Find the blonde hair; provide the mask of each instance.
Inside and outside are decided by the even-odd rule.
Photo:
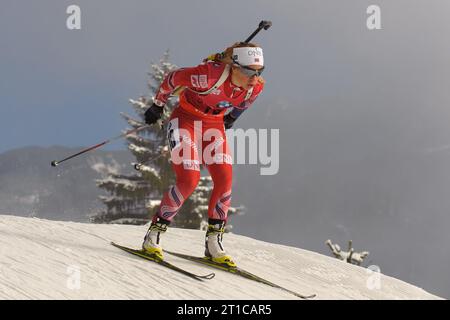
[[[227,64],[232,64],[233,62],[232,57],[234,48],[247,47],[258,47],[260,46],[254,43],[236,42],[231,46],[225,49],[223,52],[210,55],[209,57],[204,60],[205,61],[216,61]],[[259,76],[258,79],[260,83],[265,83],[265,80],[261,77],[263,76]]]

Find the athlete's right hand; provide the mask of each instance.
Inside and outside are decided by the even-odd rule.
[[[146,111],[144,115],[145,115],[145,123],[149,125],[151,125],[155,123],[160,119],[161,119],[163,112],[163,107],[161,107],[153,103]]]
[[[236,118],[233,117],[229,114],[231,113],[229,113],[224,116],[224,126],[226,130],[232,128],[233,125],[236,119]]]

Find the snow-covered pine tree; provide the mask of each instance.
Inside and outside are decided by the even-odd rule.
[[[142,130],[137,133],[128,135],[126,139],[128,147],[136,159],[136,166],[140,170],[130,175],[119,174],[117,167],[104,164],[95,167],[100,168],[105,178],[97,180],[97,185],[108,192],[111,196],[100,196],[100,200],[106,205],[106,209],[91,217],[92,222],[99,223],[146,224],[157,209],[163,194],[175,181],[175,176],[171,168],[170,155],[167,144],[166,132],[156,125]],[[172,226],[195,229],[205,229],[207,225],[207,212],[210,193],[212,189],[212,179],[208,176],[203,176],[193,194],[187,199],[174,219]],[[175,69],[176,65],[169,63],[169,54],[167,50],[159,64],[151,64],[151,71],[149,75],[148,87],[151,94],[147,97],[143,96],[136,100],[129,100],[138,118],[134,118],[122,112],[121,115],[133,129],[144,125],[144,113],[152,103],[155,94],[166,74]],[[179,100],[174,97],[167,102],[162,119],[165,123]],[[243,207],[229,209],[229,214],[243,213]]]

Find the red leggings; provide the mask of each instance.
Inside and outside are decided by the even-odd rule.
[[[227,220],[227,214],[231,201],[232,175],[232,160],[229,151],[222,119],[203,119],[190,114],[179,107],[173,111],[167,129],[167,135],[171,152],[172,167],[176,175],[176,183],[165,192],[159,208],[154,218],[158,217],[170,221],[174,218],[185,200],[190,196],[195,189],[200,178],[200,164],[204,165],[209,172],[213,181],[213,188],[208,209],[208,215],[209,219]]]

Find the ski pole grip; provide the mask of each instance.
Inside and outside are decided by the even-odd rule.
[[[243,42],[245,43],[249,43],[262,29],[266,30],[272,26],[272,22],[270,21],[262,20],[259,24],[258,28]]]
[[[270,21],[262,20],[259,25],[259,28],[264,28],[264,30],[266,30],[272,26],[272,22]]]

